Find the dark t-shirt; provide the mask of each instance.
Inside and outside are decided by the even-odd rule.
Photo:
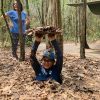
[[[36,80],[43,81],[50,79],[50,78],[55,80],[60,83],[62,83],[61,77],[61,73],[63,62],[63,56],[57,41],[55,40],[51,41],[51,42],[54,47],[56,55],[56,61],[55,65],[54,65],[50,68],[49,69],[45,69],[39,62],[36,57],[36,52],[38,47],[40,43],[36,41],[34,43],[32,47],[32,53],[35,54],[31,56],[31,60],[32,68],[34,69],[36,76]]]

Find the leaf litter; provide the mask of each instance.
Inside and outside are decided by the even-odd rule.
[[[22,62],[20,62],[16,60],[11,57],[11,52],[8,50],[4,50],[0,49],[0,72],[0,100],[59,100],[100,100],[100,60],[98,59],[94,60],[90,58],[83,59],[79,59],[79,57],[67,54],[68,55],[64,54],[64,59],[62,72],[63,84],[61,85],[53,80],[49,80],[45,82],[39,82],[35,80],[34,79],[35,75],[33,70],[30,64],[29,53],[26,54],[26,60]],[[43,51],[39,51],[38,56],[40,60],[41,57],[41,52]]]

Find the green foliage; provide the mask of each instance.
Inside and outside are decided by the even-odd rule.
[[[74,41],[76,36],[75,33],[76,35],[76,8],[68,6],[67,3],[72,3],[79,2],[82,0],[61,0],[61,6],[62,22],[62,27],[64,34],[64,40],[70,40]],[[100,39],[100,20],[99,18],[100,16],[95,16],[97,15],[92,14],[88,8],[87,6],[87,39],[90,41],[92,41]],[[42,0],[28,0],[29,4],[30,17],[31,21],[30,26],[31,28],[35,27],[34,28],[38,26],[41,26],[42,14]],[[10,44],[10,41],[9,36],[7,30],[6,32],[2,32],[2,27],[5,26],[5,22],[4,21],[0,19],[0,42],[2,42],[1,45],[3,42],[4,41],[8,42],[4,44]],[[12,4],[14,0],[3,0],[4,2],[4,10],[5,12],[11,9],[12,9]],[[26,40],[26,44],[29,45],[31,44],[31,42],[28,37]],[[26,11],[27,11],[26,8],[25,0],[21,0],[21,1],[23,4]],[[1,1],[0,4],[1,6]],[[1,11],[0,14],[1,16]]]
[[[32,40],[32,36],[26,36],[25,43],[27,46],[31,46],[31,45],[33,41]]]

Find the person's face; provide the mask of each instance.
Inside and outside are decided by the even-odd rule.
[[[18,5],[16,0],[13,4],[13,8],[16,10],[18,10]]]
[[[52,68],[52,66],[54,63],[55,62],[47,58],[43,58],[42,60],[42,64],[45,69],[49,69],[51,66]]]

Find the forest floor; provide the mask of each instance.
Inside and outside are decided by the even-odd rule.
[[[34,72],[30,64],[29,58],[30,50],[32,48],[27,47],[26,50],[26,57],[25,61],[21,62],[18,61],[13,59],[11,56],[11,51],[8,49],[0,49],[0,100],[59,100],[100,100],[100,42],[95,42],[97,43],[93,43],[89,44],[89,45],[91,49],[87,50],[86,51],[86,59],[83,59],[83,60],[79,58],[79,44],[75,45],[74,43],[64,43],[64,59],[62,72],[63,78],[63,84],[61,85],[54,81],[39,82],[33,80],[34,74]],[[46,45],[42,44],[39,46],[38,53],[37,53],[39,60],[41,57],[43,49],[44,51],[45,46]]]

